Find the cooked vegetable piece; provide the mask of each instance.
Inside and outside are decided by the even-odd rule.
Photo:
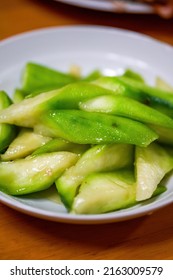
[[[151,104],[150,104],[152,108],[153,108],[158,111],[159,111],[164,114],[170,117],[171,118],[173,118],[173,109],[166,106],[162,104],[159,104],[158,102],[158,104],[151,102]]]
[[[140,82],[145,83],[145,81],[141,74],[139,74],[139,73],[134,71],[131,69],[126,69],[123,75],[123,77],[127,77]]]
[[[136,200],[139,201],[144,200],[150,198],[160,182],[167,173],[173,169],[173,157],[162,147],[158,144],[154,143],[151,143],[148,147],[144,148],[138,147],[136,147],[135,158],[136,179],[137,183],[136,190]]]
[[[24,69],[22,77],[22,89],[25,93],[25,95],[32,93],[38,94],[42,92],[51,90],[59,88],[67,84],[72,83],[79,79],[69,74],[64,73],[50,68],[46,66],[30,62],[28,63],[27,63]]]
[[[150,104],[148,105],[157,104],[173,109],[173,95],[168,91],[163,90],[159,88],[153,87],[138,81],[126,77],[120,76],[118,77],[103,77],[93,82],[93,83],[103,87],[110,90],[114,91],[115,94],[119,94],[125,96],[135,99],[143,103]]]
[[[139,122],[130,119],[99,113],[91,113],[78,110],[57,110],[48,112],[42,115],[40,120],[45,127],[44,130],[50,133],[50,136],[59,137],[63,138],[71,142],[82,144],[96,144],[121,143],[136,144],[134,145],[146,146],[153,141],[158,138],[156,133],[145,125]]]
[[[150,125],[151,128],[158,134],[159,138],[157,140],[159,143],[168,145],[173,146],[173,129],[168,128],[155,125]]]
[[[64,172],[62,176],[56,181],[56,186],[62,200],[67,208],[70,209],[79,186],[87,175],[94,172],[103,171],[109,171],[121,168],[127,166],[131,166],[133,163],[133,146],[124,144],[112,144],[110,145],[97,145],[91,148],[83,154],[76,164]]]
[[[132,90],[134,89],[137,90],[142,93],[146,94],[146,95],[148,98],[149,103],[150,101],[157,104],[163,104],[163,105],[173,109],[173,95],[168,91],[155,87],[149,86],[149,85],[138,82],[131,79],[121,77],[122,82]]]
[[[17,130],[16,127],[8,124],[0,124],[0,152],[3,152],[8,146],[15,137],[16,135]],[[7,92],[1,91],[0,92],[0,112],[5,108],[6,108],[11,105],[12,102],[6,93]]]
[[[73,203],[72,208],[72,212],[79,214],[98,214],[108,212],[119,209],[131,206],[135,203],[136,192],[134,176],[132,171],[123,170],[119,170],[111,173],[100,173],[92,174],[86,177],[83,182],[80,188],[79,187],[79,192],[76,196]]]
[[[156,110],[128,97],[122,96],[117,95],[117,96],[108,95],[106,96],[102,96],[96,97],[80,103],[80,109],[90,112],[100,112],[110,114],[127,117],[131,119],[137,120],[146,123],[159,125],[164,127],[168,127],[173,129],[173,121],[171,118],[164,114]]]
[[[40,94],[36,96],[31,98],[25,99],[19,103],[11,105],[10,107],[0,112],[0,123],[8,123],[26,127],[32,127],[38,123],[40,115],[44,112],[46,112],[51,109],[78,109],[79,105],[79,102],[86,99],[105,94],[109,94],[112,92],[101,87],[84,82],[79,82],[77,83],[68,85],[60,89]]]
[[[16,88],[13,95],[13,101],[14,103],[18,103],[22,101],[25,97],[26,94],[22,89]]]
[[[172,86],[166,82],[166,81],[159,77],[157,77],[156,80],[156,87],[157,87],[166,91],[171,91],[169,92],[173,93],[173,86]]]
[[[135,179],[132,170],[119,170],[109,173],[95,173],[91,174],[85,178],[80,188],[79,187],[79,192],[76,196],[73,203],[71,212],[78,214],[99,214],[117,210],[126,208],[132,206],[136,205],[136,196]],[[159,185],[154,195],[160,194],[166,190],[166,188]]]
[[[69,152],[58,152],[56,153],[51,153],[30,157],[25,158],[10,162],[0,162],[0,190],[8,194],[15,195],[19,195],[28,194],[46,189],[50,187],[54,182],[62,173],[64,170],[72,165],[77,161],[78,157],[77,155]]]
[[[166,91],[169,92],[171,93],[169,94],[173,94],[173,87],[164,80],[159,77],[157,77],[156,80],[156,87]],[[167,108],[169,107],[162,105],[164,104],[159,104],[159,103],[157,104],[153,102],[151,104],[152,107],[161,112],[167,115],[172,118],[173,118],[173,112],[172,108]],[[168,132],[169,134],[169,131]]]
[[[49,137],[47,137],[34,133],[31,129],[23,128],[19,133],[17,137],[12,141],[5,153],[1,155],[1,159],[4,161],[14,160],[16,159],[23,158],[29,155],[39,147],[51,140],[51,138]]]
[[[83,78],[82,80],[89,82],[91,82],[103,76],[101,72],[99,71],[101,70],[95,70],[93,71]]]
[[[63,139],[57,138],[51,140],[50,141],[36,150],[35,151],[32,155],[36,155],[45,153],[61,151],[68,151],[70,152],[79,154],[79,155],[86,151],[90,146],[88,145],[82,145],[74,143],[69,142]]]
[[[75,64],[71,64],[73,65],[70,65],[70,67],[68,71],[69,74],[78,79],[82,78],[81,77],[81,71],[82,71],[80,66]]]
[[[125,85],[121,80],[122,76],[103,76],[98,79],[93,81],[92,83],[99,86],[112,91],[115,95],[121,95],[133,98],[141,101],[145,101],[146,99],[146,95],[142,93],[139,94],[139,91],[134,89],[132,89]]]
[[[126,69],[122,76],[104,77],[99,70],[95,70],[85,77],[79,76],[79,68],[73,69],[74,75],[64,73],[36,63],[29,62],[24,70],[21,88],[16,89],[13,96],[14,105],[5,92],[0,91],[0,151],[5,153],[1,155],[0,170],[0,190],[11,195],[21,195],[30,194],[49,189],[55,182],[60,197],[68,211],[78,214],[99,214],[129,207],[160,193],[164,192],[166,188],[159,185],[161,181],[173,168],[173,150],[152,142],[156,140],[162,143],[172,145],[173,141],[173,88],[159,78],[156,81],[156,87],[148,86],[141,75],[131,69]],[[22,127],[20,132],[15,139],[17,126]],[[135,164],[135,178],[133,172],[133,164]]]

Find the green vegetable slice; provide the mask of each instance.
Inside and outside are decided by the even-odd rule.
[[[141,146],[146,146],[158,138],[157,134],[147,126],[139,122],[129,119],[121,117],[113,116],[108,114],[96,113],[91,113],[78,110],[56,110],[42,115],[40,121],[43,125],[42,132],[46,131],[46,135],[63,138],[71,142],[82,144],[95,144],[124,143],[133,144]]]
[[[100,214],[112,211],[123,209],[137,204],[136,199],[136,184],[133,172],[133,170],[124,169],[122,170],[118,170],[110,173],[95,173],[91,174],[85,178],[79,190],[79,192],[76,196],[73,203],[71,212],[78,214]],[[153,196],[163,193],[167,189],[162,186],[158,186]]]
[[[173,129],[173,119],[162,113],[137,101],[127,97],[118,95],[116,96],[108,95],[106,96],[102,96],[96,97],[80,103],[80,109],[81,109],[88,112],[99,112],[116,115],[118,116],[122,116],[142,122],[150,124],[153,124],[165,127],[168,127]]]
[[[35,151],[32,155],[35,155],[47,153],[61,151],[68,151],[74,153],[78,153],[76,154],[80,155],[86,151],[90,146],[91,145],[82,145],[74,143],[69,142],[63,139],[58,138],[54,138],[56,139],[53,139],[48,142],[47,143],[36,150]]]
[[[161,146],[155,143],[151,143],[148,147],[144,148],[138,147],[136,147],[135,159],[136,177],[137,184],[136,187],[136,200],[139,201],[144,200],[150,198],[160,182],[167,173],[173,169],[173,157]]]
[[[55,89],[57,89],[70,83],[74,83],[78,80],[77,78],[69,74],[64,73],[43,65],[31,62],[30,62],[25,65],[25,67],[22,76],[22,89],[25,94],[25,95],[32,94],[39,94],[39,93]]]
[[[93,83],[103,87],[110,90],[114,91],[114,94],[118,94],[129,97],[131,98],[150,105],[157,104],[173,109],[173,96],[171,92],[155,87],[150,86],[145,83],[141,82],[138,81],[127,77],[120,76],[118,77],[103,77],[93,82]]]
[[[77,83],[68,85],[60,89],[55,90],[43,93],[31,98],[26,99],[16,104],[11,105],[9,108],[5,109],[0,112],[0,123],[7,123],[25,127],[32,127],[38,123],[40,115],[44,112],[46,112],[51,109],[79,109],[79,102],[86,100],[93,97],[105,94],[109,94],[112,92],[96,85],[93,85],[89,83],[83,82],[79,82]]]
[[[16,127],[8,124],[0,124],[0,152],[3,152],[13,140],[15,138],[17,131]],[[12,103],[11,99],[8,96],[5,91],[0,91],[0,113],[6,108],[10,106]]]
[[[94,172],[103,171],[109,171],[121,168],[127,166],[131,166],[133,163],[133,146],[124,144],[113,144],[109,145],[97,145],[91,148],[85,152],[76,164],[67,170],[63,174],[56,182],[56,186],[62,200],[67,208],[71,208],[72,203],[75,196],[77,192],[79,186],[87,175]]]
[[[27,158],[9,162],[0,162],[0,190],[8,194],[13,195],[21,195],[28,194],[46,189],[50,187],[54,182],[62,173],[64,170],[72,165],[77,161],[78,157],[77,155],[69,152],[58,152],[56,153],[52,153],[35,156],[31,157],[27,157]]]
[[[32,129],[23,128],[19,133],[16,138],[12,141],[5,153],[1,155],[1,159],[4,161],[14,160],[16,159],[23,158],[29,155],[39,147],[50,141],[52,139],[49,137],[44,136],[34,133],[32,130]]]

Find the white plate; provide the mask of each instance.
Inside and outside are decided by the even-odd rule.
[[[85,8],[101,11],[112,12],[116,12],[135,13],[148,13],[146,14],[154,13],[154,10],[152,6],[144,3],[133,3],[127,0],[128,1],[124,1],[108,0],[64,0],[53,0],[55,1],[80,7]]]
[[[48,28],[19,35],[6,40],[2,41],[0,45],[0,87],[11,94],[14,88],[19,85],[20,79],[21,71],[26,62],[33,61],[47,65],[63,71],[68,71],[69,67],[73,64],[79,65],[85,74],[94,69],[99,68],[107,74],[112,74],[121,73],[124,68],[130,67],[139,72],[145,77],[150,84],[154,83],[154,79],[158,75],[171,84],[172,80],[173,48],[150,38],[139,34],[123,30],[113,28],[90,26],[79,26],[75,27]],[[173,187],[171,190],[172,179],[168,184],[168,191],[156,198],[150,200],[140,205],[127,209],[105,214],[97,215],[76,215],[67,213],[65,209],[62,205],[50,200],[43,198],[15,198],[0,192],[0,201],[5,204],[15,209],[28,214],[45,219],[70,223],[86,223],[90,224],[95,223],[105,223],[125,220],[130,219],[150,213],[159,208],[173,202]]]

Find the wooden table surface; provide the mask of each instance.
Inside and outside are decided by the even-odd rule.
[[[102,225],[74,225],[50,222],[31,217],[20,213],[0,204],[0,259],[64,259],[68,260],[85,259],[97,260],[104,259],[173,259],[173,204],[159,210],[151,215],[124,222]],[[173,45],[173,19],[169,20],[162,19],[155,15],[126,15],[101,12],[78,8],[73,7],[51,1],[13,0],[4,1],[0,0],[0,17],[1,21],[0,30],[0,35],[1,39],[26,31],[43,27],[54,26],[88,24],[103,25],[117,27],[137,31]]]

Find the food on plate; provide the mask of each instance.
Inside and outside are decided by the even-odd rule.
[[[83,214],[90,214],[94,213],[96,214],[108,212],[117,210],[127,208],[131,206],[135,206],[137,204],[136,197],[136,187],[135,178],[132,170],[126,169],[121,169],[113,172],[98,173],[94,173],[86,177],[83,181],[79,190],[79,193],[75,196],[72,208],[72,213]],[[167,189],[163,186],[158,184],[157,190],[153,192],[152,197],[156,196],[164,192]]]
[[[16,137],[10,144],[6,150],[1,156],[1,159],[4,161],[14,160],[16,159],[23,158],[29,155],[38,148],[48,142],[50,142],[51,138],[35,133],[32,129],[28,128],[21,128],[19,132],[16,136]]]
[[[21,195],[43,190],[47,189],[53,184],[57,177],[61,175],[64,170],[75,163],[78,157],[76,154],[68,152],[57,152],[55,153],[49,153],[35,156],[31,157],[31,156],[23,159],[19,159],[15,161],[4,162],[0,162],[0,189],[8,194],[15,195]]]
[[[79,187],[87,175],[97,172],[102,172],[111,171],[128,167],[133,165],[133,146],[126,144],[111,144],[109,145],[96,145],[87,150],[81,157],[76,164],[71,167],[64,172],[61,177],[56,180],[56,186],[62,200],[67,208],[70,209]]]
[[[16,196],[28,195],[36,192],[41,195],[42,191],[53,187],[57,192],[63,204],[69,213],[82,214],[100,214],[139,205],[168,190],[162,180],[168,177],[173,168],[173,88],[160,77],[156,77],[156,86],[149,85],[141,74],[127,68],[122,75],[109,77],[104,75],[101,70],[94,70],[85,76],[80,75],[73,71],[66,73],[36,63],[30,62],[25,65],[22,75],[21,87],[15,88],[11,99],[4,90],[0,92],[0,148],[1,152],[0,169],[0,190],[10,195]]]
[[[0,152],[3,152],[8,146],[14,138],[16,134],[16,128],[13,126],[9,124],[1,123],[0,126]],[[6,108],[12,104],[12,102],[11,100],[6,93],[7,92],[1,91],[0,92],[0,110],[2,110]]]

